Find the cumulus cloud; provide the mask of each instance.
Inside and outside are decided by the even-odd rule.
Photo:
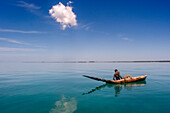
[[[72,7],[69,5],[73,2],[69,1],[67,4],[67,6],[63,5],[60,1],[59,4],[52,6],[52,9],[49,10],[49,13],[51,16],[53,18],[62,25],[62,29],[64,30],[67,28],[65,27],[77,26],[77,22],[75,13],[72,11]]]

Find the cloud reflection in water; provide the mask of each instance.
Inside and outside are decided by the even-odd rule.
[[[56,107],[51,109],[50,112],[51,113],[73,113],[77,108],[77,102],[75,98],[72,98],[66,97],[63,95],[61,99],[62,100],[56,101],[55,105]]]

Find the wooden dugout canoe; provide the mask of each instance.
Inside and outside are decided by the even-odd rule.
[[[128,83],[134,82],[143,81],[146,79],[147,75],[144,75],[136,77],[129,78],[117,80],[113,81],[115,80],[108,80],[99,78],[86,75],[82,75],[85,77],[99,81],[106,82],[106,83],[115,84]]]

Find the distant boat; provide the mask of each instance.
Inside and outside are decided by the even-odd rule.
[[[100,78],[90,76],[86,75],[82,75],[85,77],[99,81],[100,81],[112,84],[116,84],[129,83],[133,82],[144,81],[146,79],[147,75],[143,75],[136,77],[129,78],[117,80],[108,80]]]

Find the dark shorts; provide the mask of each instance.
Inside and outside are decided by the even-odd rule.
[[[120,80],[120,77],[116,77],[116,80]]]

